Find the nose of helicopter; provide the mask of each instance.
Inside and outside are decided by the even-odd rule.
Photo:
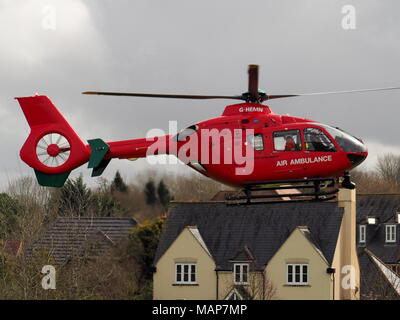
[[[368,154],[368,150],[364,142],[360,139],[354,138],[354,139],[346,141],[346,146],[347,156],[352,165],[351,170],[359,165],[367,158]]]
[[[346,153],[347,157],[351,164],[351,168],[350,169],[354,168],[360,164],[365,160],[368,155],[368,151],[366,146],[364,142],[360,139],[355,137],[339,128],[335,128],[325,125],[320,125],[325,128],[334,139],[342,150]]]
[[[366,151],[362,153],[347,153],[347,156],[352,165],[351,169],[355,168],[356,167],[362,163],[367,157],[368,156],[368,152]]]
[[[351,141],[353,143],[349,143],[347,152],[347,156],[352,165],[352,169],[358,166],[359,165],[367,158],[368,154],[368,150],[365,144],[361,139],[357,139],[357,141]]]

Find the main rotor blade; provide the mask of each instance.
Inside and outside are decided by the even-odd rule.
[[[121,96],[147,97],[156,98],[163,98],[186,99],[227,99],[246,100],[246,98],[242,96],[231,96],[209,95],[192,95],[170,94],[157,94],[139,93],[135,93],[113,92],[90,91],[89,91],[85,91],[87,92],[82,92],[82,94],[95,95]]]
[[[251,98],[254,98],[255,101],[258,101],[259,97],[258,87],[259,69],[258,65],[249,65],[248,72],[248,91],[249,93]]]
[[[365,89],[356,90],[340,91],[328,92],[308,93],[295,94],[281,95],[267,95],[263,97],[261,97],[261,101],[265,101],[267,100],[285,98],[301,96],[314,96],[321,95],[338,94],[359,93],[367,92],[382,91],[399,90],[400,88],[400,87],[387,87],[383,88],[379,88]]]

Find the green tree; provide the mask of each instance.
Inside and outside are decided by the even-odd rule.
[[[147,221],[133,230],[129,237],[129,244],[127,247],[128,253],[141,267],[142,273],[142,277],[147,280],[150,280],[152,277],[152,266],[155,255],[156,250],[158,245],[161,234],[163,223],[163,219],[158,218],[154,221]]]
[[[157,201],[156,188],[154,182],[155,181],[150,180],[146,183],[144,191],[146,200],[146,203],[149,205],[155,205]]]
[[[91,190],[90,190],[83,181],[83,179],[81,175],[74,180],[68,179],[67,181],[61,189],[58,202],[58,210],[60,215],[73,214],[79,216],[85,215],[90,208],[92,204],[92,194]]]
[[[115,190],[121,192],[126,192],[128,191],[128,187],[125,183],[119,171],[117,171],[111,185],[111,190],[113,191]]]
[[[164,180],[161,180],[158,185],[157,190],[158,199],[163,208],[166,209],[168,205],[169,201],[170,201],[173,199],[168,188],[163,181]]]
[[[112,194],[106,193],[95,193],[92,198],[93,204],[92,202],[92,207],[96,214],[96,215],[100,216],[111,217],[119,216],[123,215],[124,211],[119,202]]]
[[[18,228],[18,217],[22,212],[22,205],[15,199],[11,197],[5,193],[0,193],[0,239],[6,239],[10,234],[14,234],[19,231]]]

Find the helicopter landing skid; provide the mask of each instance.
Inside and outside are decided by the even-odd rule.
[[[339,190],[337,186],[335,178],[309,178],[311,179],[291,180],[285,180],[270,182],[258,182],[245,184],[245,188],[239,191],[234,195],[226,197],[227,203],[234,205],[247,205],[273,203],[302,202],[318,202],[327,201],[335,199]]]

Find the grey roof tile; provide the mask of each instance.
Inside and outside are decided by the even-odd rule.
[[[59,217],[48,230],[44,232],[38,240],[26,251],[29,256],[35,251],[42,249],[48,250],[52,255],[56,263],[62,264],[68,260],[72,255],[80,253],[90,241],[95,243],[95,250],[98,255],[102,254],[108,250],[113,244],[127,237],[129,233],[138,223],[132,218],[96,217]]]
[[[384,223],[395,223],[394,217],[396,212],[400,210],[400,195],[359,195],[357,202],[357,223],[359,224],[364,222],[364,218],[368,216],[373,216],[379,219],[377,225],[367,225],[367,233],[366,231],[367,240],[366,245],[359,248],[361,250],[365,247],[369,248],[376,256],[386,263],[393,263],[400,262],[400,226],[397,227],[397,236],[396,234],[397,243],[391,244],[385,243],[385,227]]]
[[[357,224],[365,223],[365,217],[370,216],[378,218],[378,225],[367,225],[366,234],[366,245],[358,244],[358,251],[361,273],[361,294],[362,298],[370,298],[375,295],[386,295],[395,296],[392,289],[389,288],[387,282],[377,270],[376,267],[365,252],[364,249],[367,248],[381,260],[385,263],[400,263],[400,226],[397,227],[397,243],[391,244],[385,243],[385,223],[395,223],[395,213],[400,210],[400,195],[396,194],[374,194],[370,195],[358,195],[357,200]]]

